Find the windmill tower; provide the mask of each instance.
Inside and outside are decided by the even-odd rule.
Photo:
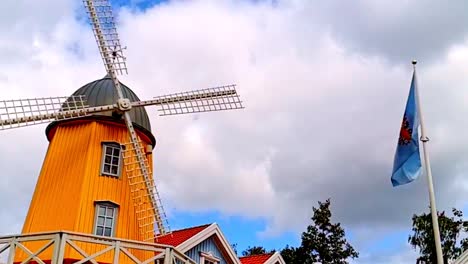
[[[0,101],[0,129],[9,129],[53,121],[47,126],[46,134],[50,143],[23,228],[22,234],[39,232],[63,230],[108,237],[115,237],[143,241],[152,241],[155,235],[168,233],[170,231],[152,173],[152,152],[156,142],[144,106],[157,106],[161,116],[243,108],[234,85],[225,86],[155,97],[151,100],[141,101],[132,90],[117,80],[117,74],[127,74],[125,60],[115,26],[111,7],[108,0],[84,0],[107,74],[104,78],[86,84],[70,96]]]
[[[46,129],[46,134],[50,143],[43,164],[23,228],[22,233],[31,233],[64,230],[107,236],[112,236],[135,240],[148,240],[154,237],[153,216],[151,201],[148,197],[141,174],[136,167],[132,144],[128,144],[128,131],[119,114],[113,111],[90,114],[81,118],[56,121],[49,124]],[[138,140],[146,171],[151,172],[152,149],[155,145],[155,139],[152,133],[148,116],[144,108],[138,107],[129,111]],[[87,98],[88,106],[93,107],[112,102],[117,97],[112,79],[108,76],[91,82],[78,89],[72,96],[78,94]],[[169,231],[163,215],[162,204],[158,203],[160,218],[156,228],[161,233]],[[121,84],[123,94],[131,101],[141,101],[127,86]],[[148,174],[152,183],[151,174]]]

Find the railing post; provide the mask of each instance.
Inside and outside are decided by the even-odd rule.
[[[64,259],[65,248],[67,240],[67,234],[60,232],[59,235],[59,247],[57,253],[58,251],[57,259],[55,260],[57,260],[56,264],[62,264]]]
[[[164,264],[171,264],[172,256],[172,250],[170,248],[166,248],[165,251],[164,260]]]
[[[14,262],[15,253],[16,249],[16,244],[17,238],[15,237],[13,237],[10,243],[10,249],[8,258],[8,262],[6,263],[11,264],[15,263]]]
[[[114,257],[113,264],[117,264],[119,263],[120,247],[120,241],[116,241],[115,244],[114,253]]]
[[[60,243],[61,239],[60,238],[60,233],[56,233],[58,234],[54,235],[53,253],[51,260],[51,263],[54,264],[58,264],[58,261],[57,261],[59,253]]]

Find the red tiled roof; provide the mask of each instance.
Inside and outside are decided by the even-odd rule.
[[[169,234],[161,236],[155,238],[155,243],[164,244],[173,246],[177,246],[181,244],[195,235],[199,233],[212,224],[207,224],[205,225],[199,226],[173,231]]]
[[[245,257],[241,257],[239,258],[242,264],[263,264],[275,253],[271,253],[269,254],[262,254],[249,256]]]

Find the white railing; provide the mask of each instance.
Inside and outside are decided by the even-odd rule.
[[[87,263],[125,263],[146,264],[150,263],[165,264],[196,264],[193,260],[177,250],[172,246],[121,239],[84,234],[65,231],[58,232],[39,233],[8,236],[0,236],[0,255],[6,255],[7,259],[0,259],[0,263],[4,263],[8,264],[33,262],[42,264],[49,263],[53,264],[72,263],[78,264]]]
[[[468,250],[467,250],[461,254],[453,263],[454,264],[464,264],[468,263]]]

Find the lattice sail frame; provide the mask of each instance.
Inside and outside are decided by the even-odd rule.
[[[50,122],[52,120],[62,120],[76,118],[85,116],[89,113],[83,110],[89,107],[84,96],[78,95],[79,96],[59,97],[36,98],[30,99],[26,99],[8,100],[0,101],[0,129],[2,130]]]
[[[161,234],[163,229],[169,232],[170,228],[164,208],[162,204],[160,196],[154,181],[147,157],[144,154],[144,160],[145,166],[150,176],[147,183],[141,169],[132,142],[122,144],[123,151],[122,151],[126,176],[128,181],[133,202],[136,210],[135,212],[140,230],[140,233],[145,241],[154,240],[154,223],[158,229],[157,233]],[[139,138],[139,142],[140,151],[144,153],[146,152],[142,142]],[[155,209],[150,196],[151,194],[156,202],[156,207]],[[151,192],[146,191],[148,186],[151,188]],[[155,217],[154,211],[158,212]]]
[[[235,89],[236,85],[229,85],[227,86],[223,86],[186,92],[173,94],[157,97],[155,98],[167,103],[161,103],[159,111],[161,116],[194,113],[216,111],[239,109],[243,108],[242,103]]]
[[[82,0],[89,16],[93,23],[100,26],[93,26],[93,32],[107,72],[114,71],[118,74],[128,74],[126,63],[126,59],[123,54],[123,49],[121,45],[115,24],[111,5],[108,0]],[[91,8],[94,12],[90,12]]]
[[[117,104],[89,107],[86,100],[85,96],[81,95],[76,96],[36,98],[30,99],[6,100],[0,102],[0,130],[40,124],[56,120],[62,120],[78,118],[90,115],[90,114],[116,110],[118,108]],[[131,102],[132,107],[157,106],[159,115],[163,116],[214,111],[231,110],[244,108],[238,94],[235,89],[236,85],[227,85],[218,87],[197,90],[160,96],[150,100]]]

